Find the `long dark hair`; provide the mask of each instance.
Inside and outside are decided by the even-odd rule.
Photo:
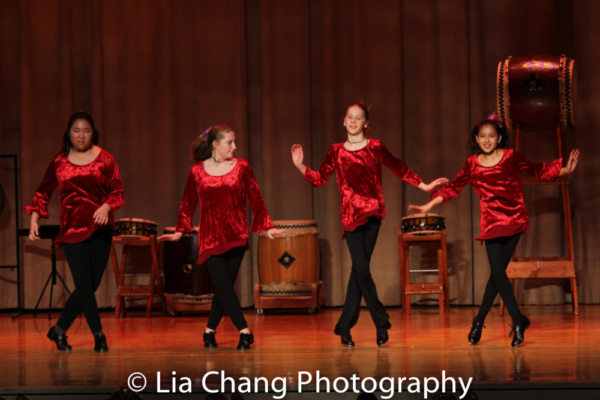
[[[477,136],[482,127],[486,126],[490,126],[494,128],[501,139],[498,143],[497,148],[509,148],[509,139],[506,127],[495,120],[491,119],[485,119],[476,125],[471,132],[470,136],[469,147],[471,154],[479,154],[483,152],[476,139]]]
[[[224,137],[225,133],[231,132],[232,128],[223,124],[217,124],[206,129],[195,141],[190,144],[190,155],[193,161],[196,162],[204,161],[212,156],[213,146],[213,142],[215,141],[219,142]]]
[[[86,120],[90,125],[92,129],[92,144],[97,146],[99,139],[99,133],[95,126],[93,119],[90,114],[84,111],[80,110],[71,115],[68,121],[67,128],[64,134],[63,139],[63,147],[62,152],[66,158],[69,154],[72,147],[73,148],[70,136],[70,130],[75,122],[80,119]]]

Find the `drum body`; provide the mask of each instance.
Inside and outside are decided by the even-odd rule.
[[[498,114],[509,128],[514,129],[518,126],[524,129],[555,129],[558,123],[564,128],[575,126],[577,94],[575,60],[562,56],[538,56],[510,57],[498,64],[497,75],[497,110]]]
[[[437,214],[429,213],[418,213],[402,218],[402,222],[401,229],[403,234],[429,234],[445,230],[445,217]]]
[[[196,264],[199,252],[197,230],[192,234],[183,234],[179,241],[160,241],[161,250],[160,255],[162,268],[164,272],[165,284],[165,293],[170,294],[182,294],[192,296],[200,296],[214,292],[209,274],[205,266]],[[175,227],[166,227],[164,233],[175,233]]]
[[[156,222],[148,220],[135,218],[122,218],[115,221],[115,236],[143,236],[148,237],[152,235],[156,236],[157,232],[157,228],[158,224]]]
[[[286,229],[286,232],[279,237],[270,240],[265,232],[259,233],[258,253],[259,275],[260,283],[266,285],[276,282],[319,283],[320,273],[320,260],[317,225],[315,220],[289,220],[285,221],[272,221],[277,229]]]

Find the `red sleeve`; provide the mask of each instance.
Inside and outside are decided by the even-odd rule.
[[[117,163],[113,159],[113,162],[109,164],[108,176],[107,183],[109,192],[108,199],[104,202],[111,207],[112,211],[115,212],[125,204],[123,187],[120,172]]]
[[[403,161],[391,154],[385,145],[381,142],[381,154],[384,165],[391,169],[394,174],[400,179],[405,181],[411,184],[416,187],[422,182],[422,178],[412,171]]]
[[[539,179],[548,180],[553,180],[557,178],[561,168],[563,159],[560,158],[549,163],[540,163],[532,162],[521,154],[515,151],[514,154],[514,158],[518,172],[525,172]]]
[[[448,202],[453,198],[459,195],[470,179],[471,164],[469,160],[467,160],[458,174],[453,181],[441,189],[434,192],[431,196],[432,200],[439,196],[444,198],[444,202]]]
[[[30,214],[35,211],[42,217],[48,218],[48,214],[47,207],[53,192],[58,185],[58,182],[56,172],[55,160],[53,160],[47,168],[41,183],[35,193],[33,201],[31,205],[25,207],[26,212]]]
[[[176,228],[176,232],[181,232],[188,233],[193,231],[192,219],[198,203],[198,195],[196,185],[195,177],[193,173],[193,169],[191,169],[188,176],[182,200],[180,205]]]
[[[246,197],[250,205],[252,212],[252,219],[250,231],[255,232],[259,232],[268,230],[274,227],[261,194],[257,180],[249,164],[245,167],[244,176],[244,182],[246,189]]]
[[[336,153],[335,145],[332,145],[328,150],[326,157],[324,161],[317,172],[307,167],[305,172],[304,179],[312,184],[313,186],[318,187],[325,185],[325,184],[335,169],[335,165]]]

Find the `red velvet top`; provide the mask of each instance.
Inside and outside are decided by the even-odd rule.
[[[392,155],[381,141],[376,139],[368,139],[367,145],[362,149],[355,151],[350,151],[344,148],[344,142],[334,144],[329,148],[325,160],[317,172],[307,167],[304,179],[317,187],[323,186],[335,169],[341,201],[341,214],[342,224],[345,231],[353,231],[359,226],[365,223],[370,216],[374,216],[381,220],[385,217],[385,207],[382,192],[382,162],[399,178],[415,186],[419,185],[423,181],[420,177],[408,168],[404,162]]]
[[[549,163],[533,163],[513,149],[503,149],[503,156],[499,163],[491,167],[485,167],[479,164],[477,154],[469,157],[455,179],[445,187],[433,193],[431,199],[439,196],[443,197],[445,203],[459,194],[467,183],[471,184],[480,199],[481,216],[480,221],[480,236],[476,240],[483,240],[529,232],[529,219],[525,206],[520,173],[525,172],[539,179],[552,180],[557,178],[562,165],[562,158]]]
[[[105,227],[96,224],[92,218],[95,211],[106,202],[112,209],[107,227],[112,227],[114,223],[113,213],[125,204],[123,188],[120,174],[117,163],[111,154],[102,149],[96,158],[90,163],[86,165],[77,165],[72,163],[61,153],[55,157],[47,168],[43,179],[34,196],[33,203],[25,208],[28,215],[35,211],[42,217],[48,218],[47,206],[53,192],[58,185],[59,188],[60,210],[60,231],[54,243],[78,243],[90,237],[95,230]]]
[[[234,159],[236,163],[230,172],[222,176],[209,175],[204,168],[204,162],[194,163],[189,173],[180,207],[176,228],[176,232],[188,233],[193,231],[192,219],[198,204],[200,209],[200,221],[198,231],[199,257],[196,264],[202,264],[212,255],[222,254],[235,247],[246,245],[249,237],[247,215],[247,203],[249,203],[253,214],[250,230],[254,232],[269,230],[274,227],[263,200],[254,174],[248,162],[242,159]]]

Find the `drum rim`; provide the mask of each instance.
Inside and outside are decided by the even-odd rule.
[[[138,218],[120,218],[116,220],[115,219],[115,224],[119,223],[120,222],[139,222],[157,226],[160,225],[156,222],[155,221]]]
[[[274,220],[271,222],[275,225],[297,225],[310,226],[317,225],[317,221],[313,219],[314,220]]]
[[[446,229],[442,229],[440,230],[426,230],[418,231],[402,232],[403,235],[415,235],[419,236],[420,235],[424,236],[429,235],[438,234],[444,231]]]
[[[401,218],[402,221],[410,219],[426,217],[431,217],[445,219],[445,216],[441,215],[442,214],[430,213],[416,213],[405,217]]]

